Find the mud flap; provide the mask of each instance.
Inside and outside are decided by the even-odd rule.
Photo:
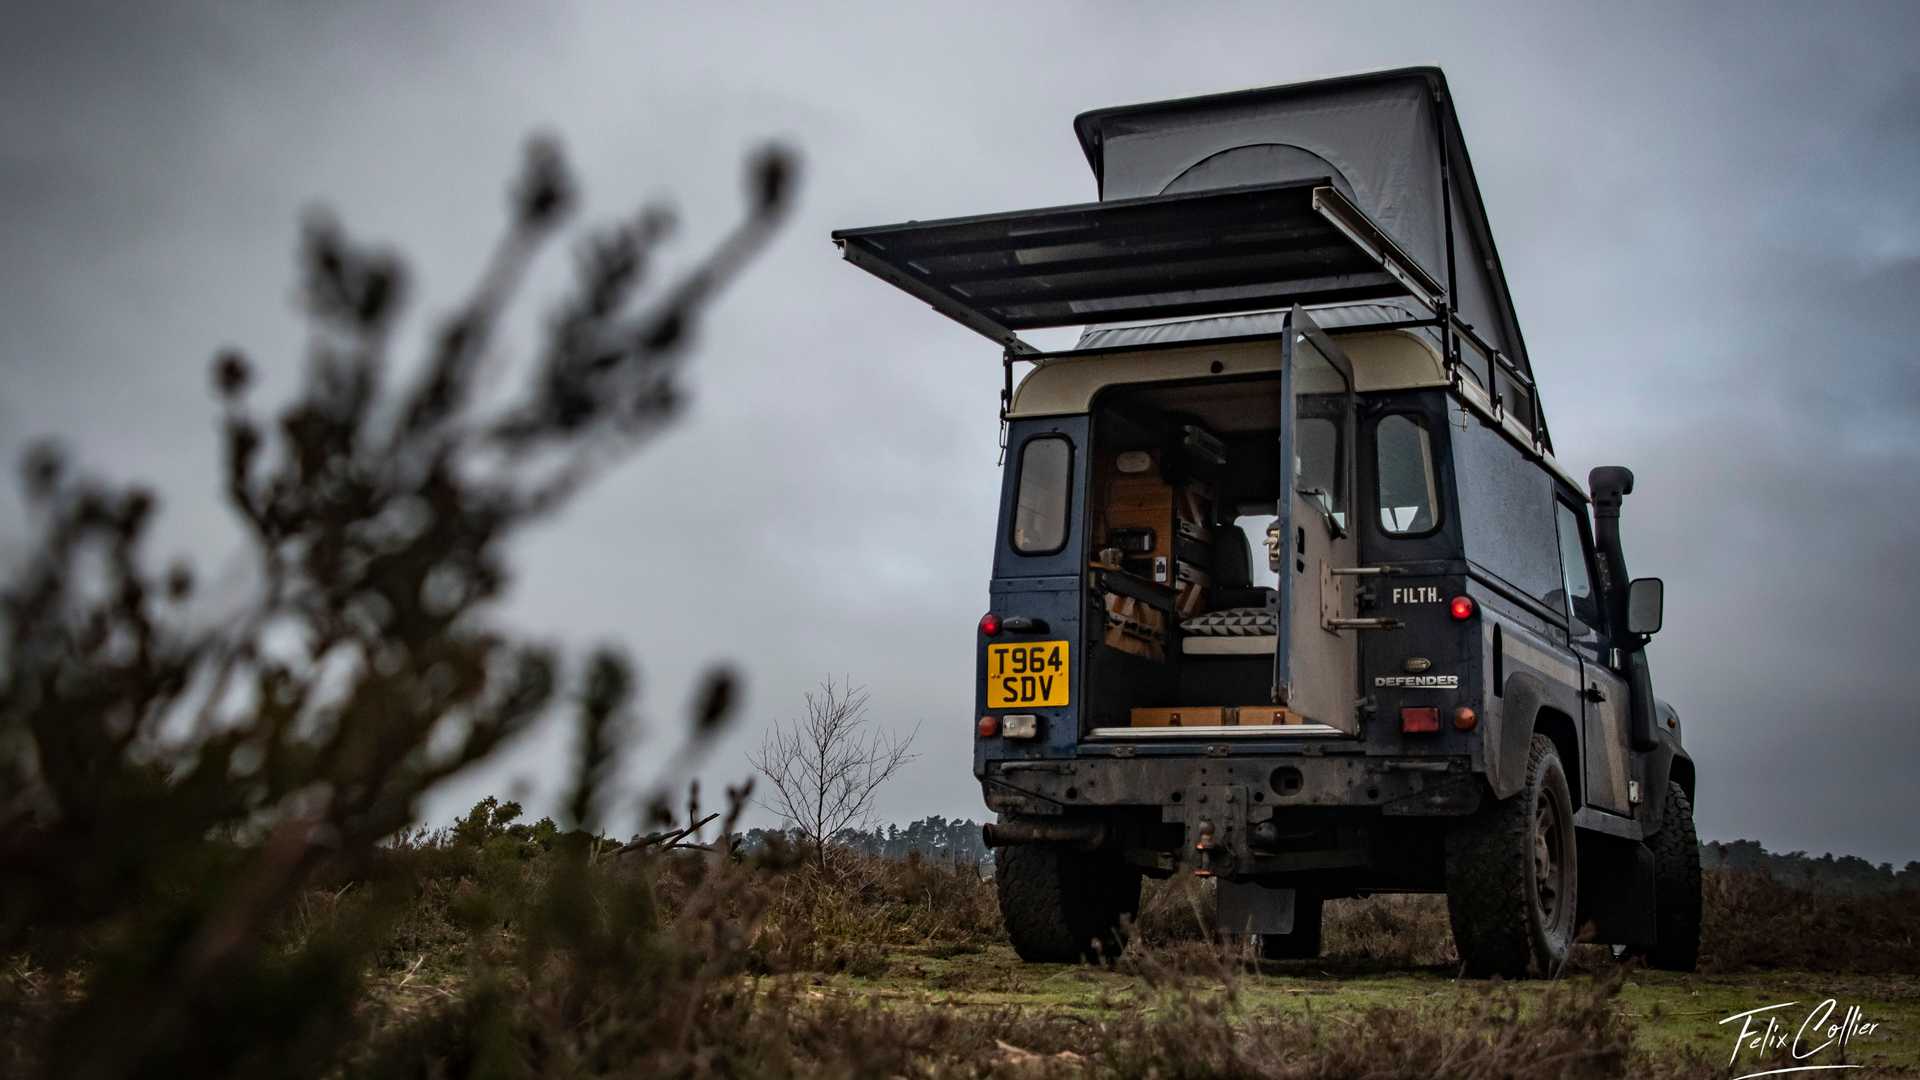
[[[1218,883],[1216,926],[1223,933],[1234,935],[1254,934],[1269,935],[1288,935],[1294,930],[1297,889],[1269,887],[1252,882],[1235,882],[1222,880]]]
[[[1578,834],[1579,906],[1576,941],[1634,946],[1653,945],[1655,936],[1655,862],[1653,852],[1643,842],[1626,840],[1583,831]]]

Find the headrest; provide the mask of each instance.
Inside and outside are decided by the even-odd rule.
[[[1251,586],[1251,546],[1245,532],[1235,525],[1228,523],[1215,527],[1214,554],[1211,579],[1215,585],[1230,588],[1243,588]]]

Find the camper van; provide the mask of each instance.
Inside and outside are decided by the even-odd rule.
[[[1317,956],[1324,900],[1392,891],[1445,892],[1462,963],[1475,975],[1552,975],[1577,940],[1611,944],[1666,969],[1694,967],[1701,919],[1693,771],[1675,709],[1654,698],[1645,647],[1661,625],[1662,581],[1629,578],[1618,523],[1635,478],[1625,467],[1595,468],[1584,485],[1560,466],[1446,80],[1430,67],[1087,112],[1074,125],[1099,190],[1095,203],[834,232],[844,258],[990,339],[1000,352],[1004,483],[993,535],[993,573],[974,648],[973,768],[996,820],[986,827],[1008,936],[1028,962],[1110,957],[1122,948],[1144,875],[1213,878],[1221,933],[1250,936],[1270,959]],[[1041,351],[1022,331],[1082,327],[1076,348]]]

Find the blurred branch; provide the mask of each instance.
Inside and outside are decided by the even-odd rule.
[[[313,1024],[346,1021],[345,998],[322,1010],[292,1010],[237,1041],[222,1032],[240,999],[323,961],[350,984],[359,953],[273,965],[261,956],[265,930],[322,865],[364,866],[381,840],[413,821],[427,790],[492,755],[566,693],[578,703],[583,741],[569,811],[584,824],[631,738],[626,718],[636,679],[618,650],[599,650],[576,677],[552,650],[486,623],[485,608],[508,585],[510,539],[562,509],[588,482],[674,419],[685,400],[680,378],[696,324],[786,214],[795,160],[777,147],[751,157],[743,218],[692,270],[648,292],[648,269],[672,219],[657,206],[585,237],[572,286],[557,306],[519,390],[496,409],[477,405],[478,367],[537,255],[557,237],[578,203],[576,184],[555,144],[534,140],[511,192],[509,222],[470,296],[443,320],[413,378],[393,388],[388,354],[410,287],[400,258],[357,243],[324,214],[308,219],[300,247],[302,302],[311,331],[303,386],[269,423],[248,404],[253,362],[230,349],[212,364],[225,454],[221,480],[261,573],[256,587],[212,629],[192,628],[193,572],[183,564],[154,574],[140,555],[156,500],[143,490],[72,475],[58,449],[39,446],[23,460],[23,482],[40,537],[0,600],[0,954],[29,949],[51,970],[92,969],[89,991],[54,1026],[46,1060],[68,1076],[118,1076],[139,1069],[201,1073],[238,1054],[292,1062]],[[730,672],[714,672],[686,740],[699,747],[724,725],[737,698]],[[114,1039],[61,1038],[112,1022]]]

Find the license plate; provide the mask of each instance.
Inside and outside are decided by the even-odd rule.
[[[987,707],[992,708],[1010,708],[1040,706],[1066,706],[1069,702],[1068,641],[1048,641],[1011,644],[991,644],[987,646]]]

